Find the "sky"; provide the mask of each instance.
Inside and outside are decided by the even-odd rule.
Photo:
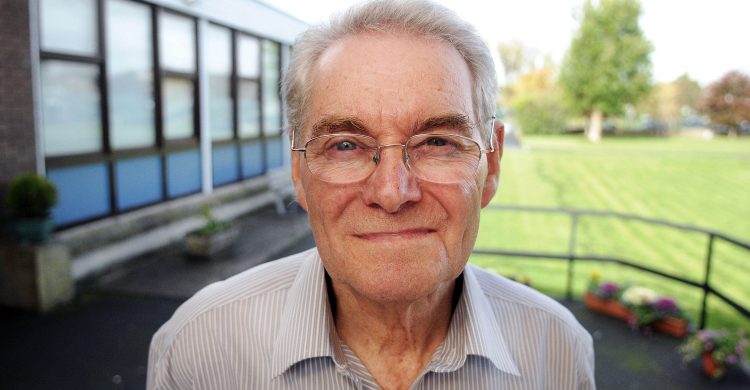
[[[654,80],[658,82],[668,82],[686,73],[703,86],[715,81],[731,70],[739,70],[750,75],[750,30],[747,25],[750,18],[750,0],[642,0],[641,29],[654,46],[651,59]],[[524,45],[552,58],[554,62],[560,65],[578,24],[575,17],[581,15],[582,0],[439,0],[444,4],[475,25],[489,46],[498,64],[496,49],[498,43],[519,39]],[[260,0],[313,25],[324,21],[332,13],[357,2],[352,0]],[[498,74],[502,76],[502,69],[498,66]]]

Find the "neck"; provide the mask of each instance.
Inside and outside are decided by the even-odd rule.
[[[408,388],[427,366],[433,353],[447,336],[454,306],[460,293],[461,284],[453,280],[440,285],[434,292],[416,301],[400,302],[376,302],[366,298],[346,286],[329,283],[329,294],[331,298],[335,324],[338,335],[353,351],[383,388]]]

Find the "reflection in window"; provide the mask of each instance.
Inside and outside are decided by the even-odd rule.
[[[45,148],[47,156],[55,156],[80,153],[95,152],[102,150],[101,128],[100,94],[97,82],[99,75],[99,70],[97,65],[50,60],[45,60],[41,65],[42,103]]]
[[[110,0],[107,5],[107,53],[110,111],[110,140],[113,149],[151,146],[155,143],[151,32],[150,8],[142,4],[120,0]]]
[[[238,59],[238,75],[243,78],[258,78],[260,73],[259,68],[259,41],[255,38],[243,35],[239,35],[237,41],[238,47],[238,51],[237,55]]]
[[[263,99],[263,126],[265,135],[276,135],[280,133],[281,127],[281,106],[279,92],[279,45],[273,42],[265,40],[263,43],[263,81],[262,85]]]
[[[178,72],[191,73],[195,72],[195,35],[194,22],[189,18],[168,13],[162,12],[160,15],[159,34],[161,65],[163,68]]]
[[[40,6],[41,36],[41,49],[47,51],[54,51],[77,55],[94,56],[98,53],[97,46],[96,8],[95,0],[42,0]]]
[[[260,136],[260,111],[259,102],[258,83],[254,81],[242,80],[239,85],[239,116],[240,136],[244,138],[249,137],[256,137]]]
[[[165,78],[162,85],[163,100],[164,136],[167,139],[175,139],[188,138],[192,136],[194,132],[193,126],[193,80],[177,78]]]
[[[209,103],[210,127],[211,139],[216,140],[232,139],[233,135],[233,114],[231,92],[231,34],[229,29],[216,26],[210,24],[206,32],[206,60],[209,79]]]
[[[283,71],[286,71],[289,62],[291,57],[292,51],[291,46],[287,45],[282,45],[282,67]]]

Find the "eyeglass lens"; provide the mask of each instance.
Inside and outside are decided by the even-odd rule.
[[[463,181],[475,174],[482,152],[478,143],[470,138],[452,134],[418,134],[408,139],[405,145],[397,144],[379,145],[375,139],[365,135],[349,134],[323,135],[312,139],[305,145],[305,157],[309,170],[320,179],[327,182],[344,184],[363,180],[374,172],[380,160],[382,149],[390,147],[401,147],[405,153],[404,161],[408,168],[419,178],[426,181],[441,183],[453,183]]]

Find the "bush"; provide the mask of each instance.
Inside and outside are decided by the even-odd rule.
[[[51,208],[57,204],[57,191],[54,185],[44,177],[34,174],[22,174],[15,177],[11,182],[8,190],[7,199],[7,205],[11,216],[17,218],[39,218],[47,217]]]
[[[566,115],[561,102],[554,93],[534,93],[516,97],[510,102],[514,112],[513,117],[514,122],[519,126],[524,134],[548,134],[563,133],[565,126]]]

